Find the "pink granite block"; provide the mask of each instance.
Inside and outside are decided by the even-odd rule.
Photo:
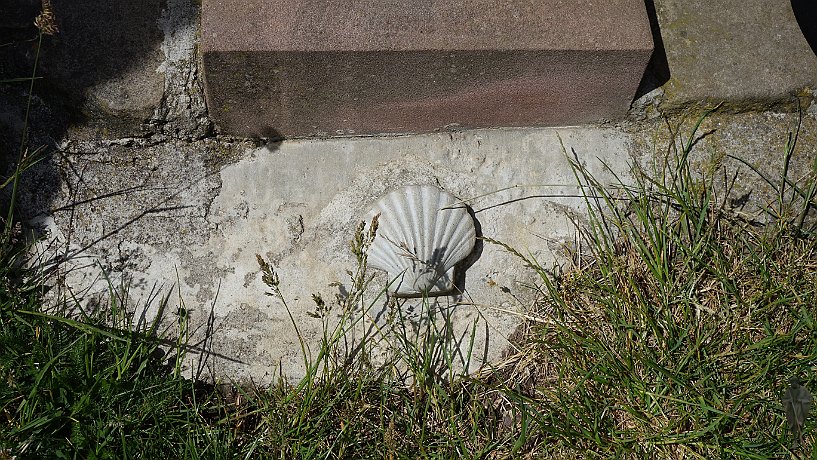
[[[549,126],[578,124],[620,117],[627,111],[654,47],[643,0],[446,0],[366,0],[351,2],[324,0],[203,0],[201,47],[208,105],[211,117],[225,133],[265,137],[277,132],[285,136],[338,135],[425,132],[450,126],[464,127]]]

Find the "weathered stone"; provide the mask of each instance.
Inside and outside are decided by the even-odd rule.
[[[701,103],[713,104],[725,101],[727,106],[739,110],[762,109],[785,102],[796,107],[795,95],[804,95],[804,89],[817,89],[817,59],[797,21],[789,1],[770,2],[763,0],[730,0],[714,2],[707,0],[656,0],[656,7],[671,77],[664,87],[665,95],[662,107],[666,110],[678,109]]]
[[[74,128],[80,136],[90,138],[131,136],[142,134],[141,124],[148,120],[161,102],[163,94],[164,76],[156,71],[164,59],[160,47],[164,38],[158,23],[164,4],[164,0],[128,0],[102,3],[88,0],[52,3],[59,30],[59,34],[44,37],[39,63],[38,74],[44,77],[43,85],[65,96],[65,104],[74,111]]]
[[[449,2],[423,2],[369,1],[350,4],[323,0],[270,2],[254,1],[204,0],[202,7],[202,49],[209,109],[214,120],[227,133],[252,136],[289,135],[337,135],[428,131],[448,126],[469,127],[567,125],[623,116],[642,76],[653,46],[644,4],[638,0],[507,2],[501,4],[488,0],[460,0]]]
[[[161,103],[155,111],[150,124],[155,130],[173,138],[200,139],[211,133],[212,124],[207,115],[207,109],[198,67],[198,59],[195,53],[200,9],[190,0],[167,0],[159,24],[164,34],[164,40],[161,48],[166,59],[156,71],[164,73],[164,96]]]
[[[41,7],[38,0],[32,5],[20,5],[0,24],[0,81],[30,76],[38,59],[37,82],[34,86],[35,99],[41,99],[54,111],[58,122],[46,127],[37,118],[30,121],[49,131],[50,138],[58,142],[63,138],[91,140],[130,137],[150,137],[157,142],[167,139],[199,139],[211,133],[211,123],[208,117],[195,53],[200,9],[192,0],[153,0],[146,2],[123,2],[100,4],[85,2],[55,2],[54,16],[59,30],[55,35],[43,35],[39,58],[37,32],[32,20]],[[11,84],[28,90],[27,82],[15,81]],[[12,110],[26,107],[25,96]]]

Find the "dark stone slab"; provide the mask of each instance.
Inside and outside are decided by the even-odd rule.
[[[643,1],[637,0],[512,1],[468,0],[403,2],[386,0],[345,3],[326,0],[278,1],[203,0],[201,46],[208,104],[211,116],[225,133],[252,136],[294,136],[421,132],[452,126],[477,127],[569,125],[620,117],[628,109],[654,45]]]
[[[90,0],[53,1],[53,15],[58,31],[55,35],[43,35],[40,43],[33,20],[40,12],[41,2],[24,0],[15,5],[6,17],[4,6],[0,8],[0,86],[6,86],[5,92],[27,90],[29,83],[14,80],[31,76],[36,59],[38,79],[33,87],[36,99],[60,114],[61,126],[53,128],[52,137],[58,141],[68,129],[82,133],[85,138],[138,136],[143,134],[142,126],[153,114],[162,101],[165,75],[157,70],[165,58],[160,48],[165,36],[158,23],[166,0],[125,0],[113,2],[101,2]],[[24,107],[27,101],[24,97],[10,103]]]

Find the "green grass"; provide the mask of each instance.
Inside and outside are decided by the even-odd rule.
[[[789,379],[800,376],[807,388],[817,388],[817,335],[814,330],[817,295],[817,244],[811,207],[817,188],[814,174],[800,184],[788,178],[788,165],[796,146],[796,131],[783,148],[780,177],[761,176],[778,191],[761,227],[728,208],[731,175],[716,164],[703,169],[690,164],[700,121],[648,172],[635,167],[633,185],[603,186],[575,160],[574,172],[584,191],[589,220],[579,223],[583,238],[573,251],[573,265],[563,270],[546,268],[507,247],[540,275],[540,301],[531,312],[518,352],[496,367],[471,377],[456,370],[469,362],[469,353],[453,354],[447,315],[425,303],[425,322],[410,324],[397,309],[383,328],[356,335],[352,356],[345,338],[360,330],[363,313],[379,299],[368,299],[365,251],[375,233],[376,221],[359,226],[350,246],[357,259],[349,295],[328,301],[316,296],[314,316],[324,322],[324,336],[317,350],[301,345],[308,375],[298,383],[281,382],[264,388],[242,385],[212,385],[181,373],[188,328],[184,311],[168,312],[169,295],[157,299],[160,313],[155,321],[144,324],[133,317],[126,286],[111,286],[108,303],[86,312],[73,303],[44,306],[49,274],[27,267],[24,235],[14,220],[14,198],[21,173],[34,162],[23,139],[15,173],[0,185],[12,200],[3,218],[0,245],[0,458],[597,458],[814,458],[814,415],[805,420],[803,445],[796,447],[780,401]],[[287,308],[274,267],[259,257],[263,281]],[[374,360],[375,347],[388,349]]]
[[[765,210],[774,217],[762,228],[752,227],[725,206],[731,183],[716,183],[717,174],[694,174],[688,161],[696,139],[694,130],[689,139],[668,155],[661,171],[648,174],[636,170],[634,187],[619,187],[615,194],[600,185],[576,162],[577,179],[586,187],[586,195],[602,198],[587,200],[591,221],[582,231],[589,254],[576,254],[575,268],[556,277],[542,276],[541,324],[534,327],[523,353],[549,371],[538,376],[535,394],[540,404],[540,438],[552,448],[601,457],[666,458],[766,458],[789,457],[792,439],[779,401],[790,377],[799,376],[814,389],[817,352],[815,317],[817,298],[817,263],[813,230],[804,218],[811,205],[813,184],[792,184],[791,195],[780,189],[779,202]],[[806,421],[807,442],[797,453],[812,456],[814,419]],[[787,164],[795,146],[790,142],[783,157]],[[779,184],[789,181],[784,173]]]
[[[41,274],[20,268],[21,247],[10,224],[3,245],[0,337],[0,458],[453,458],[584,457],[607,458],[813,458],[814,420],[806,419],[803,445],[794,450],[780,399],[790,377],[797,376],[814,389],[817,346],[814,317],[817,286],[816,240],[808,216],[813,185],[791,183],[784,173],[772,186],[788,185],[768,207],[769,222],[761,227],[747,223],[726,206],[730,184],[716,181],[718,167],[710,175],[694,171],[689,162],[695,132],[668,154],[657,171],[634,170],[635,185],[604,188],[575,161],[576,178],[585,190],[589,221],[582,224],[584,253],[574,253],[574,266],[556,274],[519,255],[541,275],[542,300],[534,310],[519,352],[498,369],[471,377],[456,372],[453,360],[468,361],[468,356],[452,356],[445,342],[448,324],[442,312],[426,312],[435,318],[410,332],[398,312],[385,328],[361,339],[364,352],[351,359],[341,343],[373,300],[362,297],[367,283],[365,251],[375,231],[361,224],[351,244],[360,264],[351,274],[353,293],[328,303],[316,295],[316,316],[325,322],[325,336],[317,351],[303,345],[308,375],[296,385],[281,382],[270,387],[214,386],[182,376],[179,364],[184,355],[185,317],[162,310],[165,321],[139,325],[128,312],[125,288],[111,289],[111,303],[79,317],[69,304],[46,312],[41,301],[46,281]],[[273,296],[280,296],[275,268],[259,257],[264,280]],[[368,358],[366,344],[390,344],[391,354],[377,364]],[[795,147],[791,141],[782,156],[787,163]],[[173,329],[159,329],[172,318]]]

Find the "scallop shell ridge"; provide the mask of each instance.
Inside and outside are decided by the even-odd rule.
[[[377,234],[368,251],[368,265],[388,272],[391,281],[390,290],[397,295],[439,295],[453,289],[454,266],[472,252],[477,237],[473,220],[467,211],[453,195],[436,187],[413,185],[396,190],[381,198],[369,213],[369,220],[379,213]]]

